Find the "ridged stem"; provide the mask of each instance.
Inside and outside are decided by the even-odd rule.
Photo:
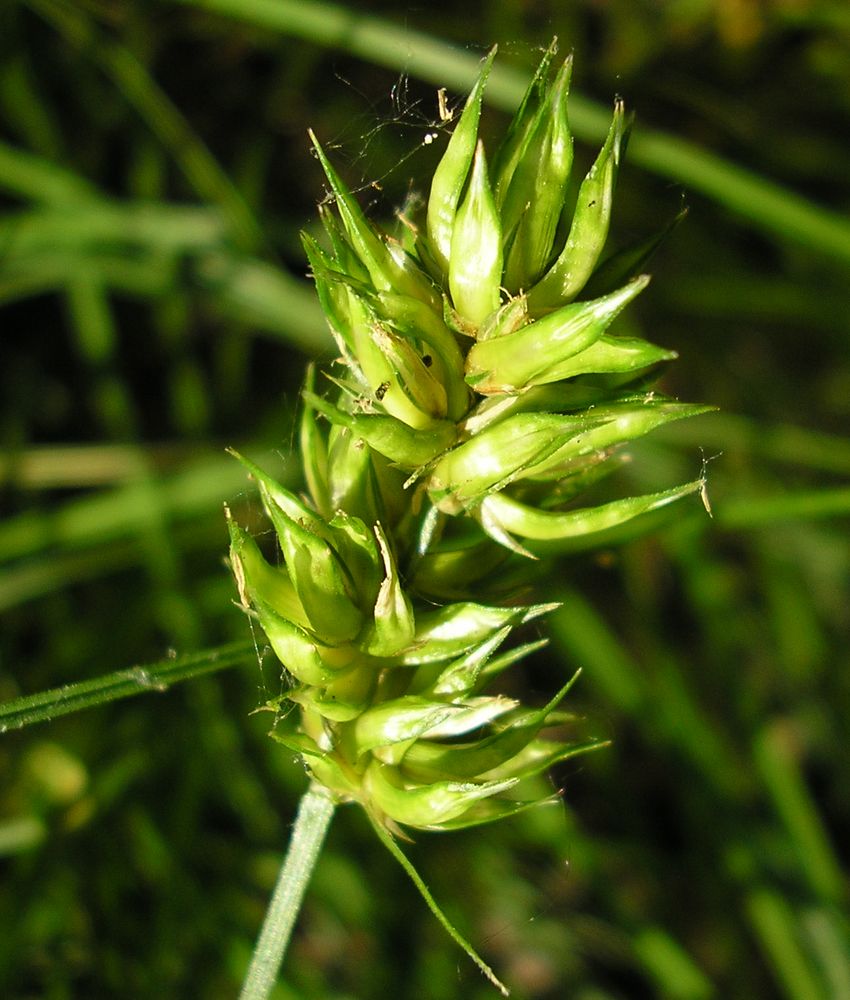
[[[284,862],[279,875],[240,995],[240,1000],[266,1000],[274,986],[309,881],[317,861],[335,806],[333,799],[323,787],[313,783],[301,799]]]

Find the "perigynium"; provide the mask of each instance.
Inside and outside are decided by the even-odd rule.
[[[285,673],[283,702],[299,708],[298,730],[275,728],[274,737],[301,756],[309,772],[339,802],[358,802],[387,841],[409,828],[444,831],[490,822],[538,804],[531,779],[560,761],[598,745],[545,737],[568,717],[560,709],[570,681],[540,707],[492,691],[495,681],[540,642],[510,646],[511,632],[556,606],[532,595],[531,576],[516,569],[561,540],[594,535],[701,489],[702,480],[651,494],[580,507],[577,497],[611,471],[624,445],[666,423],[707,410],[646,390],[650,370],[675,355],[646,341],[608,332],[618,313],[646,288],[645,253],[628,251],[599,262],[607,237],[615,183],[629,125],[619,100],[604,145],[580,186],[574,207],[566,203],[573,151],[567,109],[571,59],[553,72],[554,45],[547,51],[499,147],[489,155],[478,136],[482,97],[495,52],[488,55],[431,181],[425,222],[398,241],[372,227],[313,135],[313,143],[335,203],[320,209],[326,241],[303,238],[318,294],[338,348],[339,360],[320,387],[312,371],[307,378],[300,435],[306,493],[296,496],[246,460],[279,543],[282,565],[267,561],[252,538],[231,519],[231,561],[243,607],[261,626]]]

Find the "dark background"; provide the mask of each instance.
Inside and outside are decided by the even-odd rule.
[[[681,354],[661,383],[667,393],[720,406],[720,413],[675,425],[640,446],[619,489],[650,490],[695,477],[707,458],[713,521],[696,501],[675,511],[654,534],[606,551],[560,558],[552,572],[565,604],[550,626],[553,643],[513,681],[542,702],[580,665],[585,673],[569,698],[591,735],[611,737],[613,745],[552,775],[566,805],[459,835],[420,835],[409,851],[440,902],[521,999],[850,998],[846,862],[850,823],[847,769],[850,462],[850,294],[850,12],[841,0],[662,0],[339,7],[262,0],[141,3],[8,0],[0,9],[0,436],[0,701],[250,637],[228,574],[223,502],[260,531],[256,500],[224,446],[238,446],[295,484],[291,421],[307,358],[332,356],[298,241],[325,189],[305,133],[312,126],[374,217],[387,225],[412,192],[422,192],[442,146],[435,88],[444,83],[457,105],[487,47],[498,41],[504,88],[493,85],[485,135],[505,127],[511,74],[529,73],[554,34],[575,56],[577,171],[592,162],[615,93],[638,112],[633,144],[619,181],[611,245],[659,230],[687,203],[690,212],[653,261],[654,282],[621,325]],[[269,715],[250,713],[278,690],[274,667],[249,655],[238,668],[3,735],[0,741],[0,995],[15,999],[236,996],[306,778],[292,756],[268,739]],[[276,994],[279,1000],[486,997],[496,995],[449,940],[354,808],[338,811]]]

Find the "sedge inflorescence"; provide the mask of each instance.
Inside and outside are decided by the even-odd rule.
[[[594,746],[545,736],[567,718],[560,706],[569,682],[543,707],[531,708],[504,694],[486,693],[493,681],[540,643],[510,646],[510,632],[556,606],[531,602],[515,567],[546,546],[604,531],[700,489],[701,481],[650,494],[581,507],[575,499],[609,471],[622,446],[661,425],[705,410],[645,390],[647,371],[675,355],[641,339],[608,333],[614,319],[649,283],[641,272],[650,243],[599,262],[608,233],[613,190],[628,128],[623,106],[618,100],[606,141],[580,186],[574,206],[567,206],[573,147],[567,111],[571,61],[554,68],[554,47],[547,51],[498,149],[489,160],[478,134],[482,97],[495,53],[488,55],[431,181],[425,223],[397,241],[375,230],[313,136],[334,201],[320,209],[326,240],[303,237],[317,292],[340,353],[331,395],[319,392],[310,374],[299,433],[307,493],[297,496],[247,461],[279,543],[283,565],[268,563],[251,536],[230,519],[231,561],[243,606],[260,624],[288,679],[283,699],[300,710],[298,731],[276,733],[337,800],[359,802],[382,828],[397,834],[404,827],[445,830],[487,822],[526,808],[540,796],[530,779],[559,761]]]

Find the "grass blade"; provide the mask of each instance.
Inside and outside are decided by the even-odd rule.
[[[18,196],[50,204],[62,205],[96,197],[98,192],[91,184],[70,170],[43,158],[0,141],[0,187]]]
[[[104,676],[12,700],[0,705],[0,733],[21,729],[32,724],[49,721],[74,712],[138,694],[167,690],[174,683],[248,662],[256,657],[256,649],[251,641],[230,644],[214,649],[114,672]]]

